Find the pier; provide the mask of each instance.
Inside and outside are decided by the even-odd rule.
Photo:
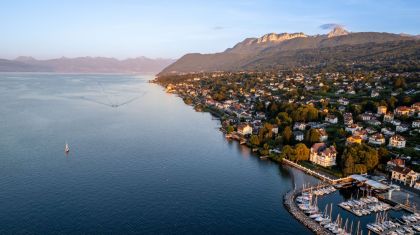
[[[315,221],[310,218],[296,206],[295,199],[299,193],[300,194],[305,190],[293,190],[284,195],[284,204],[286,208],[297,220],[308,228],[316,234],[323,235],[332,235],[333,233],[323,227]],[[321,185],[324,186],[326,185]]]

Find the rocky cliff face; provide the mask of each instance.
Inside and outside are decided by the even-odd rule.
[[[348,35],[350,33],[343,28],[343,27],[338,26],[336,27],[335,27],[332,31],[327,34],[328,39],[329,38],[333,37],[340,36]]]

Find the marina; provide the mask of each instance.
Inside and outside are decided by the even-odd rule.
[[[349,211],[358,216],[362,216],[370,214],[376,212],[385,211],[391,209],[392,207],[388,204],[384,202],[379,201],[376,197],[369,196],[367,197],[362,198],[359,200],[351,200],[344,202],[339,203],[339,206]]]

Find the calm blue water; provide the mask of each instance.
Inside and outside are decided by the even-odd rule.
[[[142,76],[112,75],[4,74],[0,75],[0,233],[27,234],[81,234],[92,233],[109,234],[113,233],[136,234],[304,234],[311,233],[291,217],[282,205],[282,196],[296,184],[313,180],[296,170],[280,166],[251,156],[249,150],[235,143],[227,142],[218,129],[219,123],[206,113],[197,113],[175,96],[166,94],[161,87],[146,82],[150,77]],[[67,157],[63,152],[65,141],[69,143],[71,150]]]

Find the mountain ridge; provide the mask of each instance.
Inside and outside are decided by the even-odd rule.
[[[153,59],[142,56],[134,58],[130,58],[122,60],[110,57],[81,57],[69,58],[65,57],[43,60],[39,60],[29,56],[20,56],[13,60],[0,59],[0,72],[56,72],[71,73],[75,72],[86,73],[156,73],[158,72],[175,61],[174,59],[169,59],[159,58]]]
[[[327,34],[310,36],[303,33],[296,33],[266,34],[259,38],[248,38],[227,49],[222,52],[211,54],[190,53],[185,55],[161,71],[158,75],[177,74],[186,73],[220,71],[228,71],[249,70],[279,68],[291,68],[299,66],[315,66],[317,62],[313,55],[327,51],[334,53],[335,50],[339,51],[343,58],[337,58],[333,53],[329,57],[334,59],[339,63],[349,63],[347,55],[353,56],[349,49],[356,51],[367,57],[372,50],[381,56],[380,50],[387,50],[387,47],[392,48],[400,46],[413,48],[415,53],[413,54],[406,50],[401,50],[413,56],[418,56],[420,46],[419,41],[417,36],[374,32],[349,32],[341,27],[335,27]],[[322,54],[323,60],[330,61],[327,55]],[[388,53],[386,58],[378,58],[381,59],[389,59]],[[311,60],[304,60],[308,56]],[[399,51],[394,51],[395,55]]]

